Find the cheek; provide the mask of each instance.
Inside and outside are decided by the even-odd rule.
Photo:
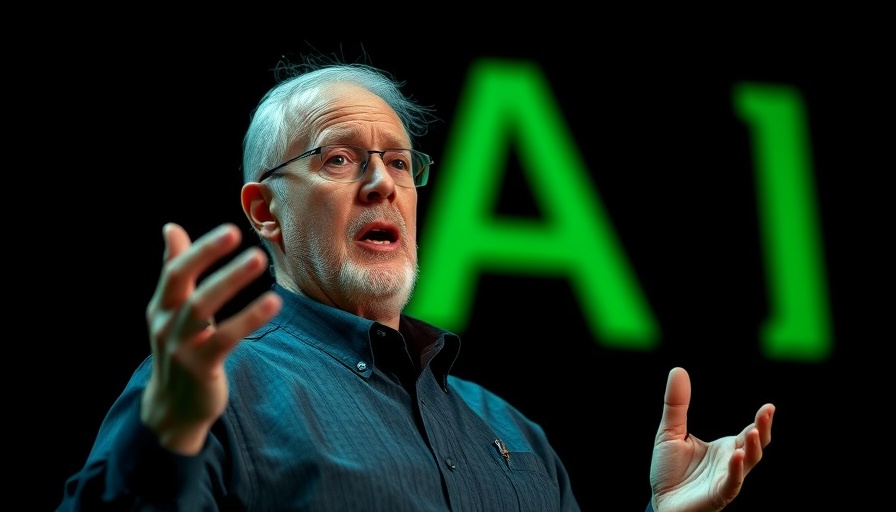
[[[313,234],[324,237],[329,240],[343,240],[345,236],[350,217],[351,203],[351,198],[341,197],[344,195],[319,192],[308,197],[304,211],[307,218],[305,229]]]
[[[415,249],[417,245],[416,205],[416,201],[413,201],[407,206],[401,209],[406,226],[408,239],[411,243],[410,246]]]
[[[416,247],[417,239],[417,234],[416,219],[412,216],[406,218],[407,235],[409,239],[412,243],[414,247]]]
[[[284,232],[286,236],[303,243],[332,229],[331,226],[335,221],[328,201],[321,199],[323,194],[313,193],[296,194],[292,196],[281,216],[281,220],[284,225]]]

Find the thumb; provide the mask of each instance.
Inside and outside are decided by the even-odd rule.
[[[687,436],[687,412],[690,400],[691,390],[689,375],[685,369],[680,367],[672,368],[668,375],[665,393],[663,412],[659,428],[658,436],[668,440],[683,439]]]

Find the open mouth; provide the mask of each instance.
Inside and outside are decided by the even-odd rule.
[[[368,226],[365,230],[363,230],[357,240],[375,244],[376,245],[388,245],[398,242],[399,238],[399,232],[392,226],[381,224]]]

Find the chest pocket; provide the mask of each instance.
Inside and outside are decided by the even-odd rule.
[[[541,460],[537,455],[527,452],[507,452],[507,458],[500,457],[500,464],[505,468],[505,475],[517,497],[520,511],[540,512],[558,510],[560,509],[559,496],[559,490],[554,479],[546,470]]]

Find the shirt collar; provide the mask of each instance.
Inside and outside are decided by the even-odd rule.
[[[275,283],[272,289],[283,298],[283,306],[278,314],[264,329],[284,329],[302,340],[327,352],[364,377],[369,377],[372,372],[370,365],[362,370],[358,363],[373,361],[371,339],[375,329],[392,329],[382,324],[325,304],[287,289]],[[399,332],[407,342],[435,348],[440,347],[437,354],[431,359],[430,366],[443,388],[447,390],[447,377],[459,353],[460,341],[459,336],[420,320],[401,314]]]

